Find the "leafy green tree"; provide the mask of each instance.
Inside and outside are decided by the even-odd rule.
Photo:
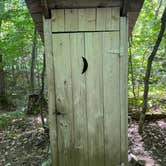
[[[14,92],[19,89],[24,89],[30,90],[30,81],[31,59],[33,43],[34,33],[34,24],[24,1],[22,0],[3,0],[0,4],[4,6],[4,10],[0,13],[1,23],[1,27],[0,32],[1,30],[0,41],[0,54],[4,56],[3,61],[4,70],[6,70],[8,74],[7,73],[8,78],[7,83],[8,81],[8,92]],[[42,63],[42,58],[43,50],[42,45],[43,45],[40,38],[38,34],[37,35],[37,39],[36,54],[38,54],[36,61],[37,61],[38,66],[36,68],[34,65],[34,72],[35,70],[34,77],[36,78],[41,77]],[[38,86],[40,86],[40,82],[39,80]]]
[[[148,97],[149,87],[149,82],[152,66],[152,64],[157,52],[163,36],[165,31],[166,25],[166,9],[165,7],[161,20],[161,24],[160,31],[158,37],[156,41],[153,49],[152,52],[148,58],[146,70],[146,73],[144,83],[144,92],[143,97],[142,112],[140,118],[140,122],[139,131],[142,132],[142,128],[144,123],[146,110],[147,110]]]
[[[131,53],[131,57],[129,57],[129,60],[132,59],[132,70],[131,67],[131,63],[129,63],[129,97],[132,97],[133,86],[134,84],[134,91],[137,98],[137,99],[142,98],[144,81],[147,63],[148,58],[151,53],[154,46],[154,44],[157,39],[158,33],[160,30],[160,19],[164,9],[165,4],[166,6],[166,1],[160,0],[161,1],[151,0],[145,0],[144,6],[143,7],[141,11],[130,40],[131,40],[130,45],[130,49],[129,56]],[[165,48],[166,38],[163,38],[163,39],[160,44],[157,54],[158,55],[154,58],[150,81],[150,90],[156,89],[157,90],[163,91],[166,85],[165,77],[166,73],[166,68],[164,67],[165,61]]]

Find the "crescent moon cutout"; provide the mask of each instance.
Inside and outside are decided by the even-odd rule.
[[[83,67],[82,74],[86,72],[88,67],[88,65],[87,61],[85,57],[82,57],[84,65]]]

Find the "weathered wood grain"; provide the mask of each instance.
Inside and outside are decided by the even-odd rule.
[[[61,31],[61,32],[65,31],[65,25],[64,20],[65,22],[64,17],[65,19],[64,11],[65,13],[64,9],[55,9],[57,10],[52,10],[52,19],[51,17],[52,21],[52,32]]]
[[[88,69],[86,73],[86,78],[87,100],[87,115],[88,119],[87,123],[88,127],[88,145],[89,161],[89,165],[93,165],[98,166],[104,165],[104,126],[103,97],[103,78],[102,80],[103,74],[103,65],[102,60],[103,56],[103,45],[102,41],[103,37],[103,33],[102,32],[98,33],[93,32],[95,33],[85,33],[85,56],[87,60],[88,64]]]
[[[106,8],[105,12],[106,10],[106,17],[105,30],[119,30],[119,26],[120,12],[120,8],[118,7],[114,8]]]
[[[96,19],[97,20],[96,25],[96,30],[119,30],[119,23],[120,13],[119,15],[120,11],[120,8],[116,7],[112,8],[97,8]]]
[[[105,46],[104,50],[103,59],[103,68],[104,100],[104,120],[105,140],[105,166],[115,165],[119,165],[120,163],[120,98],[119,93],[120,95],[119,88],[119,52],[118,54],[119,48],[119,32],[105,32],[103,36],[103,45]]]
[[[119,28],[120,8],[116,7],[112,8],[94,8],[74,9],[60,9],[52,10],[52,32],[60,32],[58,33],[65,32],[82,32],[87,31],[91,32],[100,31],[114,31],[119,30]]]
[[[73,33],[75,34],[70,34],[70,51],[72,66],[72,83],[73,97],[72,95],[73,103],[73,107],[74,115],[73,113],[74,119],[74,139],[73,137],[74,143],[74,154],[75,166],[83,166],[88,165],[88,146],[87,141],[88,143],[87,128],[87,123],[86,94],[85,74],[82,74],[82,70],[83,66],[82,57],[84,57],[84,42],[85,44],[84,38],[84,34],[82,33]]]
[[[70,155],[74,154],[70,151],[73,149],[73,140],[74,142],[73,135],[73,114],[72,97],[72,93],[71,72],[71,66],[69,38],[69,34],[65,34],[57,34],[53,35],[53,48],[54,60],[53,62],[55,66],[54,74],[55,76],[56,99],[57,110],[58,114],[57,120],[58,126],[58,146],[59,164],[60,166],[64,166],[68,165],[69,166],[73,166],[73,160],[72,162],[73,157]]]
[[[46,66],[47,77],[48,85],[48,101],[49,119],[50,139],[51,144],[52,160],[53,166],[57,166],[58,162],[58,157],[57,159],[58,154],[57,135],[57,126],[56,111],[55,94],[55,86],[54,69],[52,47],[52,41],[51,24],[51,20],[49,19],[43,19],[44,25],[45,46]]]
[[[94,9],[79,9],[78,11],[79,19],[79,23],[78,21],[79,29],[77,30],[82,31],[95,31],[96,27],[95,29],[96,25],[96,9],[92,8]]]
[[[114,8],[96,9],[58,9],[53,11],[52,28],[53,45],[51,49],[53,50],[53,63],[55,67],[53,75],[55,79],[54,86],[55,86],[56,98],[54,97],[58,114],[57,117],[57,127],[53,133],[58,133],[57,142],[58,151],[57,157],[59,166],[83,166],[87,165],[92,166],[110,166],[119,165],[122,163],[127,163],[127,109],[127,55],[127,24],[124,18],[120,20],[120,8]],[[86,58],[88,64],[88,68],[86,72],[82,74],[83,64],[82,57]],[[95,32],[96,30],[101,32]]]
[[[126,166],[128,163],[128,157],[127,153],[128,149],[128,134],[127,136],[128,130],[127,131],[128,125],[128,87],[128,76],[127,72],[128,68],[128,32],[128,25],[127,18],[125,17],[121,17],[120,20],[120,80],[120,101],[121,119],[121,163],[124,163]]]
[[[78,9],[65,9],[65,31],[71,31],[69,32],[74,31],[78,31],[78,18],[79,20],[78,15]]]

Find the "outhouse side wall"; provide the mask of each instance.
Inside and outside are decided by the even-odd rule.
[[[124,163],[124,165],[128,165],[128,21],[127,17],[121,17],[120,20],[120,104],[121,118],[120,116],[121,122],[121,163]]]
[[[59,166],[58,161],[58,156],[57,131],[57,125],[56,106],[56,98],[55,94],[56,94],[55,84],[54,71],[53,54],[52,39],[52,28],[51,19],[47,19],[43,18],[44,28],[44,44],[46,60],[46,70],[48,89],[48,108],[49,130],[50,141],[51,155],[51,160],[52,166]]]

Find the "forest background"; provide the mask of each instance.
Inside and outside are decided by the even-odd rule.
[[[20,117],[27,113],[35,115],[40,114],[43,123],[43,127],[47,130],[47,120],[45,120],[47,112],[47,108],[42,109],[42,104],[47,102],[47,80],[45,72],[45,58],[44,54],[43,43],[35,27],[24,0],[0,0],[0,128],[8,125],[11,121],[17,117]],[[163,16],[166,6],[166,0],[145,0],[144,4],[137,21],[132,34],[129,39],[128,60],[129,58],[128,69],[128,90],[129,112],[129,118],[139,121],[142,109],[144,110],[144,114],[146,114],[146,118],[144,117],[143,123],[149,116],[151,121],[151,119],[158,119],[165,117],[166,113],[166,32],[162,32],[161,41],[157,47],[157,51],[155,55],[152,59],[152,68],[150,71],[150,76],[148,82],[149,92],[147,95],[148,98],[145,110],[143,109],[147,98],[145,96],[145,83],[146,85],[145,77],[148,70],[148,60],[154,49],[159,36],[158,36],[162,26],[162,20],[166,21]]]

